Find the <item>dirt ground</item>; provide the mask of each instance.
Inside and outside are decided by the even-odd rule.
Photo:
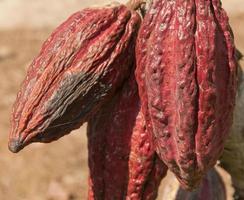
[[[50,144],[35,144],[31,145],[18,154],[13,154],[8,151],[7,144],[7,140],[9,129],[9,122],[11,107],[15,99],[19,86],[25,75],[26,69],[33,58],[38,52],[42,43],[48,36],[56,25],[79,7],[85,7],[92,3],[101,3],[101,1],[90,0],[90,1],[77,0],[69,1],[52,1],[58,4],[58,2],[63,2],[63,5],[55,9],[55,11],[49,10],[56,5],[49,6],[47,0],[29,1],[31,0],[21,1],[25,2],[24,9],[20,9],[21,0],[0,0],[0,103],[0,200],[71,200],[86,199],[87,195],[87,180],[88,176],[87,157],[86,127],[84,126],[59,140]],[[235,34],[237,47],[244,52],[244,8],[243,4],[237,4],[244,0],[231,1],[226,0],[222,2],[229,12],[231,24]],[[8,14],[14,11],[16,16]],[[42,8],[50,8],[43,12]],[[65,12],[61,12],[66,7]],[[23,23],[27,20],[27,24]],[[161,199],[160,195],[157,199]]]

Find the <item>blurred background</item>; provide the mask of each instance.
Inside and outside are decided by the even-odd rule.
[[[0,0],[0,200],[71,200],[86,199],[87,195],[87,180],[88,176],[87,157],[86,127],[84,126],[56,142],[49,144],[34,144],[29,146],[18,154],[13,154],[8,151],[7,144],[7,140],[9,129],[9,119],[12,105],[15,99],[16,94],[23,79],[27,68],[33,58],[38,52],[42,43],[46,39],[53,29],[74,12],[87,6],[110,3],[108,0],[24,0]],[[244,52],[244,4],[243,0],[223,0],[223,5],[226,9],[230,17],[230,22],[235,34],[237,47]],[[157,199],[162,199],[160,195]],[[126,0],[120,0],[122,3]]]

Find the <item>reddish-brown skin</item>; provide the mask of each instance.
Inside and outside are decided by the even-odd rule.
[[[102,8],[91,8],[80,11],[74,14],[56,29],[43,45],[39,54],[33,61],[28,70],[26,78],[22,85],[17,97],[13,110],[11,120],[11,130],[9,144],[10,151],[17,152],[27,145],[32,142],[50,142],[59,138],[68,133],[72,130],[78,128],[108,100],[114,94],[117,89],[129,75],[131,63],[134,56],[134,49],[137,32],[141,20],[139,15],[135,12],[122,5],[115,5]]]
[[[208,20],[216,22],[214,27],[209,26],[208,29],[198,31],[200,37],[196,37],[198,64],[199,70],[198,78],[199,94],[198,130],[196,136],[196,141],[202,141],[196,144],[196,154],[198,154],[198,162],[201,169],[205,170],[206,161],[210,165],[214,165],[223,149],[223,144],[227,137],[232,123],[232,113],[234,105],[237,74],[237,63],[235,59],[235,49],[233,45],[233,37],[228,22],[228,17],[221,7],[220,1],[212,0],[211,5],[211,16],[197,15],[202,21]],[[206,63],[209,63],[209,69],[206,74]],[[205,44],[205,40],[209,41],[209,45]],[[200,55],[207,58],[203,59],[200,59]]]
[[[137,64],[136,74],[142,106],[149,134],[153,136],[154,145],[159,156],[176,175],[184,188],[190,189],[196,187],[208,169],[214,165],[222,152],[225,140],[231,126],[236,86],[236,61],[234,55],[234,46],[228,22],[228,18],[217,0],[175,0],[171,1],[161,0],[154,0],[145,17],[139,32],[136,50]]]
[[[134,127],[131,134],[130,145],[129,168],[129,175],[127,191],[126,199],[129,200],[154,199],[156,198],[159,185],[162,179],[166,174],[167,168],[158,158],[153,147],[152,140],[146,129],[145,119],[141,111],[140,111],[137,116],[135,120]]]
[[[90,174],[89,199],[101,199],[112,200],[116,199],[139,200],[145,199],[152,200],[156,198],[158,188],[161,180],[166,173],[167,169],[165,165],[156,160],[156,156],[151,144],[151,139],[145,128],[145,122],[142,114],[140,110],[140,103],[137,91],[137,85],[133,77],[127,82],[126,82],[122,90],[97,114],[88,122],[88,141]]]
[[[197,47],[196,51],[198,71],[199,99],[198,124],[198,129],[196,135],[196,141],[202,141],[197,143],[196,144],[196,153],[198,156],[198,163],[201,170],[207,170],[209,165],[214,165],[223,149],[223,145],[231,126],[232,120],[232,114],[235,97],[236,81],[236,70],[235,50],[233,44],[233,40],[228,22],[228,18],[226,14],[222,9],[218,1],[213,1],[208,3],[209,10],[212,10],[211,14],[207,15],[202,14],[202,9],[197,12],[197,21],[204,23],[208,23],[208,27],[202,27],[197,31],[196,42]],[[200,1],[198,8],[204,3]],[[206,70],[206,63],[208,63],[208,70]]]
[[[168,167],[159,159],[157,155],[154,156],[154,161],[152,171],[151,171],[149,176],[147,179],[147,183],[144,188],[144,191],[142,197],[143,200],[155,200],[157,197],[158,193],[158,189],[160,185],[162,179],[166,176]]]

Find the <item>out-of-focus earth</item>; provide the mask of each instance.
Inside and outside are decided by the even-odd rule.
[[[71,200],[86,199],[87,195],[87,181],[88,177],[87,154],[86,127],[84,126],[59,140],[50,144],[34,144],[27,147],[21,152],[17,154],[13,154],[8,151],[7,145],[7,141],[9,129],[9,121],[11,109],[13,103],[28,66],[33,58],[38,52],[42,43],[46,39],[53,29],[75,11],[96,4],[106,4],[110,1],[98,0],[13,0],[0,0],[0,200]],[[227,11],[230,17],[230,22],[233,28],[235,34],[237,47],[244,52],[244,0],[223,0],[223,4]],[[158,199],[162,199],[160,193]],[[228,176],[224,178],[228,181]],[[166,184],[166,180],[162,184]]]

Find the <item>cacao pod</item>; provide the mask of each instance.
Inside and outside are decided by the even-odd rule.
[[[134,49],[137,32],[140,24],[141,19],[138,14],[125,6],[118,4],[101,8],[91,8],[85,9],[74,14],[69,18],[55,30],[43,45],[39,54],[34,60],[29,68],[25,79],[19,92],[15,102],[11,118],[11,130],[9,144],[9,149],[16,153],[29,143],[36,142],[50,142],[59,138],[68,133],[72,130],[78,128],[110,98],[121,85],[125,78],[129,77],[131,62],[134,56]]]
[[[165,165],[161,161],[157,159],[155,152],[151,144],[151,139],[146,131],[144,118],[140,109],[140,102],[137,89],[137,85],[133,75],[132,75],[115,97],[107,104],[95,115],[88,121],[88,132],[89,166],[90,172],[89,185],[89,199],[104,199],[108,200],[113,199],[142,200],[142,199],[149,200],[155,199],[157,195],[157,191],[161,180],[166,173],[167,169]]]
[[[147,183],[144,188],[143,197],[142,199],[145,200],[155,200],[157,197],[160,184],[162,179],[166,176],[167,170],[168,169],[166,165],[159,159],[157,155],[155,155],[155,158],[153,168],[147,180]]]
[[[236,65],[234,44],[226,13],[222,8],[219,0],[174,0],[170,1],[162,0],[154,0],[145,17],[139,32],[136,49],[137,63],[136,73],[140,96],[142,103],[142,110],[145,116],[148,132],[154,137],[153,142],[158,155],[176,176],[184,188],[191,189],[197,186],[207,170],[213,167],[222,152],[225,141],[231,126],[235,98],[236,82]]]

